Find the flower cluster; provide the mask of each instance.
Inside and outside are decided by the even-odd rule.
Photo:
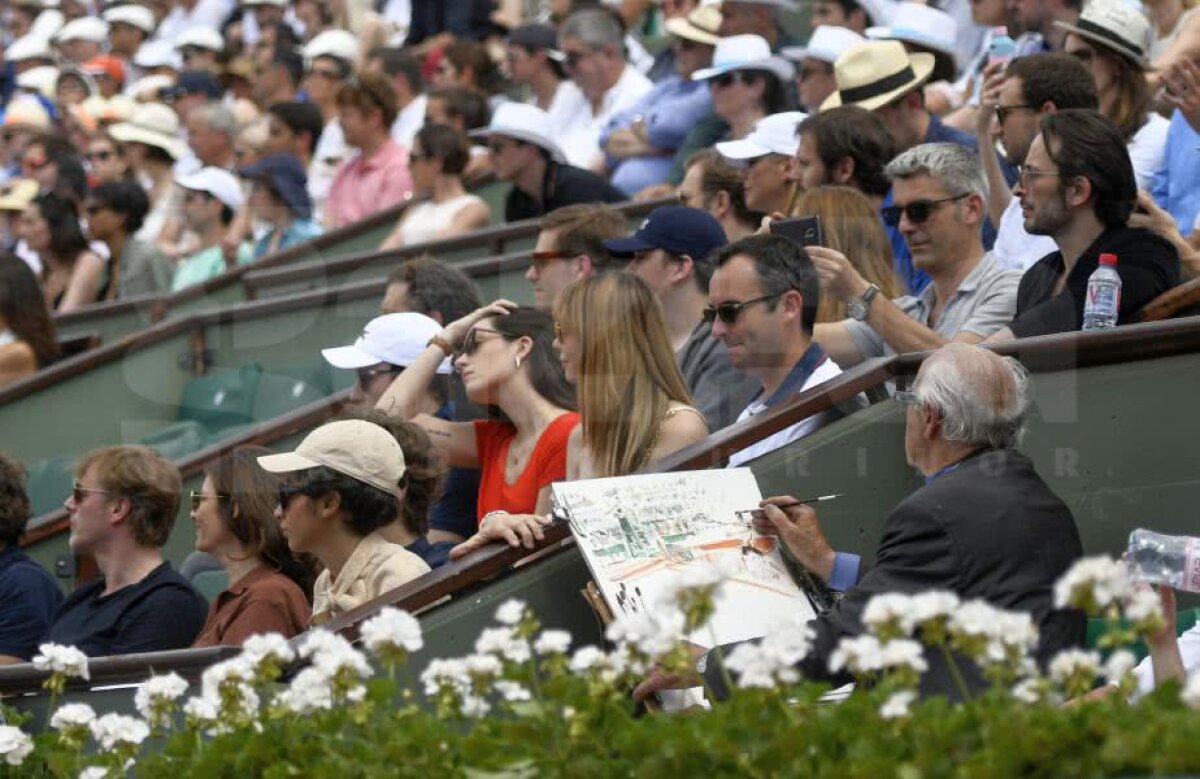
[[[135,707],[152,729],[166,728],[176,707],[176,702],[187,691],[188,682],[174,672],[163,676],[153,676],[141,685],[135,693]]]
[[[33,739],[17,727],[6,725],[0,725],[0,753],[8,765],[15,766],[21,765],[34,749]]]
[[[69,678],[89,679],[88,658],[83,652],[72,646],[66,646],[50,643],[39,645],[39,652],[32,660],[34,667],[43,671],[49,671],[50,675],[44,684],[45,688],[49,690],[55,695],[62,694]]]
[[[759,642],[738,644],[725,660],[725,665],[737,674],[738,685],[743,688],[773,689],[783,685],[792,685],[801,681],[796,665],[809,653],[814,633],[808,623],[790,622],[770,633]]]

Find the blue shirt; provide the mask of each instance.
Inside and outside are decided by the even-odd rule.
[[[676,74],[657,84],[631,107],[614,115],[600,134],[600,146],[604,147],[610,135],[616,130],[630,128],[638,115],[642,116],[647,130],[647,140],[651,146],[667,153],[662,155],[629,158],[621,161],[608,158],[609,166],[614,169],[611,179],[612,184],[627,194],[632,195],[648,186],[667,181],[673,161],[672,153],[679,148],[694,125],[711,112],[711,98],[707,82],[687,80]]]
[[[1162,165],[1155,178],[1152,193],[1156,203],[1173,216],[1181,233],[1186,237],[1193,231],[1200,208],[1200,151],[1196,150],[1200,142],[1200,136],[1177,108],[1172,116],[1167,136]]]
[[[452,533],[464,538],[474,535],[478,527],[477,509],[480,475],[480,469],[450,468],[447,473],[442,495],[431,508],[429,517],[431,529]],[[453,402],[446,402],[434,416],[449,421],[456,421],[456,411]],[[430,561],[431,568],[436,566]]]
[[[64,597],[61,590],[51,574],[16,547],[6,547],[0,553],[0,654],[19,658],[26,661],[31,660],[45,636]]]
[[[323,233],[323,228],[309,219],[296,219],[284,231],[278,245],[273,251],[281,251],[295,245],[319,236]],[[272,230],[266,234],[256,242],[253,255],[256,260],[271,252],[270,246],[276,231]]]
[[[894,269],[897,276],[912,296],[918,296],[929,283],[930,279],[925,273],[914,266],[910,250],[899,228],[883,223],[892,247]],[[882,209],[894,204],[893,191],[889,188],[882,202]]]
[[[419,538],[404,548],[421,558],[433,569],[446,564],[449,560],[449,552],[456,544],[448,541],[433,543],[424,538]]]

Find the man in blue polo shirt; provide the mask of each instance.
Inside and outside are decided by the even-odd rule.
[[[30,503],[24,485],[24,473],[16,463],[0,454],[0,665],[28,661],[33,657],[63,598],[62,592],[52,576],[41,566],[26,556],[18,546],[30,515]]]
[[[716,252],[705,319],[712,323],[712,334],[726,345],[732,365],[759,380],[759,390],[739,417],[738,422],[787,403],[797,395],[839,375],[842,371],[812,339],[820,292],[819,277],[805,249],[786,238],[756,234],[733,243]],[[784,446],[867,404],[861,394],[843,408],[834,408],[801,421],[729,456],[729,466],[738,466]]]

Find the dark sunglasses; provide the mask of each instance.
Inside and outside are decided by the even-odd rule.
[[[205,498],[213,498],[219,500],[227,499],[229,496],[218,494],[207,494],[196,491],[190,491],[190,498],[191,506],[193,511],[198,510],[198,509]]]
[[[291,501],[296,497],[300,495],[307,495],[311,494],[308,487],[297,485],[281,485],[278,489],[277,498],[279,507],[281,511],[286,512]]]
[[[943,204],[956,201],[966,197],[971,193],[965,193],[955,196],[938,199],[920,199],[904,205],[895,205],[886,207],[881,210],[884,222],[888,225],[894,227],[900,223],[902,215],[906,215],[911,223],[916,224],[924,223],[929,219],[936,208]]]
[[[492,333],[508,338],[516,338],[511,334],[503,331],[480,327],[471,328],[458,350],[458,355],[465,355],[469,356],[475,354],[478,350],[481,344],[478,334],[479,332]]]
[[[314,68],[309,71],[309,75],[326,79],[336,81],[341,79],[341,74],[335,70],[318,68]]]
[[[389,366],[385,367],[361,368],[356,370],[356,374],[360,385],[365,386],[374,378],[381,375],[397,375],[403,372],[404,368],[399,366]]]
[[[717,319],[726,324],[731,324],[735,323],[743,309],[754,304],[779,298],[788,291],[784,291],[742,302],[726,302],[713,306],[707,306],[703,311],[703,320],[710,325]]]
[[[107,161],[115,154],[112,150],[99,150],[101,151],[88,152],[86,155],[86,159],[90,160]]]
[[[721,88],[726,88],[730,86],[739,79],[738,73],[734,72],[720,75],[715,77],[711,80],[713,84]]]
[[[1037,107],[1029,104],[1016,104],[1014,105],[997,105],[995,108],[995,115],[998,123],[1003,124],[1010,113],[1019,109],[1032,109]]]
[[[114,494],[106,490],[84,487],[77,482],[74,482],[72,488],[71,495],[75,503],[79,504],[85,499],[86,495],[91,493],[109,495]]]

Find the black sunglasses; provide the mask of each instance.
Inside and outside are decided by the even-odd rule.
[[[1020,109],[1032,109],[1038,107],[1027,104],[1015,104],[1013,105],[999,105],[995,106],[995,115],[999,124],[1003,124],[1006,120],[1007,116],[1013,111]]]
[[[710,325],[717,319],[726,324],[731,324],[735,323],[743,309],[754,304],[779,298],[789,290],[764,296],[743,302],[726,302],[713,306],[707,306],[703,311],[703,320]]]
[[[896,205],[885,207],[881,211],[884,222],[888,225],[894,227],[899,224],[902,215],[907,215],[909,221],[915,224],[921,224],[928,220],[936,208],[943,204],[956,201],[966,197],[971,193],[965,193],[954,196],[938,199],[920,199],[904,205]]]
[[[713,84],[719,87],[726,88],[730,86],[739,79],[738,73],[734,72],[730,73],[726,73],[715,77],[711,80]]]
[[[355,371],[359,382],[363,386],[367,385],[374,377],[382,375],[397,375],[403,372],[404,367],[390,365],[385,367],[360,368]]]
[[[470,356],[477,352],[481,343],[478,337],[479,332],[493,333],[508,338],[513,338],[517,337],[507,332],[477,326],[470,330],[459,348],[457,354]]]
[[[310,487],[294,484],[292,485],[281,485],[278,489],[277,498],[279,507],[281,511],[286,512],[291,501],[296,497],[300,495],[312,495]]]

